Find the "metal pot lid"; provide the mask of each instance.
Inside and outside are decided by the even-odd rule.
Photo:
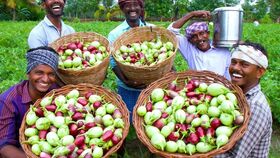
[[[243,8],[242,10],[241,6],[236,6],[234,7],[223,7],[217,8],[213,11],[215,12],[222,11],[242,11],[243,13]]]

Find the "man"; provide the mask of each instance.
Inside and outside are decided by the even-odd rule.
[[[212,44],[209,38],[209,34],[208,25],[204,22],[195,22],[186,28],[186,35],[184,36],[180,34],[180,30],[183,25],[188,21],[193,18],[210,18],[210,11],[194,11],[187,14],[178,20],[168,26],[168,30],[169,30],[176,34],[179,44],[179,49],[182,55],[188,63],[189,68],[195,70],[207,70],[215,72],[229,79],[230,79],[228,69],[230,62],[230,53],[228,49],[224,48],[216,48],[211,45]]]
[[[118,3],[120,8],[124,14],[125,16],[125,21],[123,22],[111,31],[108,35],[108,39],[111,44],[122,34],[130,29],[134,27],[139,27],[148,25],[148,26],[152,25],[147,23],[144,21],[144,1],[142,0],[119,0]]]
[[[33,103],[38,99],[43,97],[46,93],[55,88],[57,88],[56,81],[56,72],[58,64],[58,54],[52,48],[46,47],[41,47],[29,50],[26,55],[27,61],[27,70],[26,72],[28,79],[21,82],[13,86],[6,91],[0,95],[0,157],[5,158],[18,158],[25,157],[25,153],[23,151],[20,146],[19,139],[19,129],[24,116],[26,112]]]
[[[42,0],[42,5],[46,12],[46,15],[44,19],[38,25],[33,28],[29,35],[28,40],[28,44],[30,48],[35,48],[41,46],[47,46],[51,43],[57,39],[61,37],[75,32],[73,28],[67,25],[61,20],[61,16],[63,15],[63,11],[66,0]]]
[[[233,50],[232,58],[229,70],[231,76],[232,82],[240,87],[245,95],[247,100],[250,107],[251,116],[246,133],[244,135],[236,144],[231,150],[216,157],[231,157],[233,158],[238,157],[243,158],[247,157],[262,158],[268,157],[271,137],[272,131],[272,118],[271,111],[265,96],[262,92],[259,82],[261,77],[263,76],[268,66],[267,52],[265,50],[261,45],[254,43],[246,42],[236,47],[234,51]]]
[[[108,38],[108,39],[111,44],[122,34],[130,29],[134,27],[150,26],[154,26],[153,25],[145,22],[144,19],[144,4],[143,0],[119,0],[118,3],[121,9],[125,15],[125,21],[118,26],[109,33]],[[117,83],[118,89],[118,93],[119,93],[126,104],[130,112],[131,110],[131,113],[141,91],[143,87],[145,86],[141,85],[134,87],[135,83],[132,83],[133,81],[128,80],[117,66],[115,61],[113,57],[111,57],[111,59],[110,63],[114,72],[118,78]]]

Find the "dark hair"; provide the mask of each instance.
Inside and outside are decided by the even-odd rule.
[[[251,46],[255,49],[259,50],[260,51],[268,58],[268,54],[265,48],[264,49],[264,45],[263,47],[260,43],[255,43],[248,40],[247,40],[244,42],[242,41],[237,44],[233,46],[234,48],[238,46],[238,45],[242,45]]]
[[[47,50],[55,53],[58,54],[52,47],[44,46],[39,46],[41,47],[32,48],[27,51],[27,53],[30,52],[37,50],[40,50],[38,49],[43,50]]]

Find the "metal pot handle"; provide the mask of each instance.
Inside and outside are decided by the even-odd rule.
[[[215,20],[218,13],[219,12],[215,10],[210,13],[211,17],[211,21],[214,21]]]

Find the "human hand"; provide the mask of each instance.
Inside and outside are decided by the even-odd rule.
[[[194,17],[206,19],[210,19],[211,18],[211,14],[210,11],[200,10],[199,11],[195,11],[191,12],[192,17]]]
[[[142,83],[138,83],[137,81],[125,80],[123,80],[124,83],[130,87],[132,87],[136,89],[142,89],[146,87],[146,85]]]

